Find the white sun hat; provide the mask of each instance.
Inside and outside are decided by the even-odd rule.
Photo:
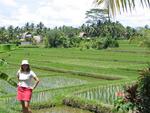
[[[22,61],[21,65],[26,64],[28,64],[29,66],[29,64],[28,60],[22,60]]]

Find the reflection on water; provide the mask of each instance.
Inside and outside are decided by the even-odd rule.
[[[33,113],[92,113],[92,112],[80,109],[76,108],[69,107],[65,106],[61,107],[56,107],[48,109],[36,110],[33,111]]]

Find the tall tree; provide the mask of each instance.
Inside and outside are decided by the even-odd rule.
[[[0,43],[7,43],[9,40],[7,35],[6,28],[4,27],[0,27]]]
[[[27,22],[24,27],[25,31],[25,32],[29,31],[30,27],[29,22]]]
[[[33,32],[34,31],[34,27],[35,27],[34,23],[31,23],[30,26],[30,31]]]
[[[16,37],[15,36],[14,28],[11,24],[7,29],[8,35],[9,40],[13,41]]]
[[[87,20],[88,18],[87,23],[93,24],[97,24],[102,22],[106,22],[104,21],[109,20],[108,12],[109,14],[108,9],[92,9],[88,11],[87,10],[86,15]]]
[[[43,27],[44,29],[44,25],[41,21],[38,25],[37,23],[36,29],[36,33],[39,35],[42,35]]]

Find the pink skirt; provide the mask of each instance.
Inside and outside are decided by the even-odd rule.
[[[31,89],[24,87],[18,86],[17,91],[17,100],[20,101],[30,101],[31,99],[32,93],[32,89]]]

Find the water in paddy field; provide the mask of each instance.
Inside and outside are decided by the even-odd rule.
[[[69,107],[65,106],[61,107],[56,107],[48,109],[34,110],[33,113],[92,113],[92,112],[80,109],[76,108]]]

